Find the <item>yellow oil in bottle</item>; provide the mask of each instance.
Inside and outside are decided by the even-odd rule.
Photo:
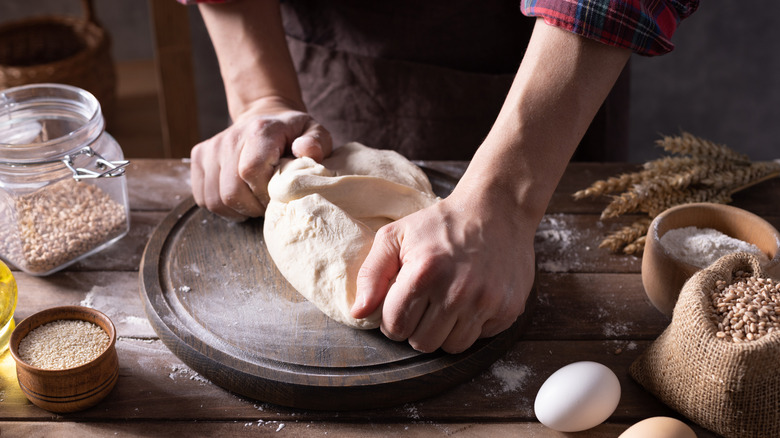
[[[13,317],[17,302],[17,287],[16,282],[9,268],[0,260],[0,354],[6,351],[8,347],[8,342],[15,325]]]

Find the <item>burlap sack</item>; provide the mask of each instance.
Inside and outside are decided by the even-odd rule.
[[[708,317],[712,305],[710,294],[717,280],[732,282],[734,272],[741,270],[756,276],[765,277],[756,258],[746,253],[736,253],[725,256],[706,269],[699,271],[686,282],[681,291],[669,326],[630,367],[632,377],[667,405],[703,427],[727,437],[780,437],[780,333],[775,332],[753,341],[738,343],[716,338],[717,327]]]

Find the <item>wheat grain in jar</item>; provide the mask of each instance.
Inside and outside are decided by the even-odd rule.
[[[7,262],[28,273],[35,275],[48,275],[109,246],[129,231],[129,221],[125,168],[128,164],[118,143],[107,133],[99,102],[89,93],[79,88],[57,84],[35,84],[0,91],[0,256]]]

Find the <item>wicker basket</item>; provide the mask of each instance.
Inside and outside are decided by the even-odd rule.
[[[115,107],[116,95],[116,71],[110,52],[111,46],[110,35],[96,22],[92,0],[81,0],[84,17],[52,16],[34,17],[6,23],[0,25],[0,90],[16,86],[35,83],[59,83],[77,86],[94,94],[100,103],[106,118],[110,119]]]

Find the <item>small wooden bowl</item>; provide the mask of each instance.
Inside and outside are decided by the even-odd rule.
[[[667,253],[660,242],[661,237],[669,230],[691,226],[714,229],[734,238],[756,245],[769,258],[769,262],[762,266],[766,275],[777,278],[780,274],[780,233],[769,223],[753,213],[728,205],[709,203],[693,203],[670,208],[657,216],[650,225],[647,235],[642,263],[641,274],[644,288],[649,299],[656,308],[670,318],[683,284],[701,268],[674,258]]]
[[[105,397],[114,387],[118,378],[118,360],[115,347],[116,339],[116,330],[114,324],[105,314],[90,308],[78,306],[64,306],[47,309],[32,315],[22,321],[12,333],[9,344],[9,348],[16,363],[17,376],[21,389],[29,400],[38,407],[57,413],[65,413],[79,411],[93,406]],[[97,358],[85,364],[71,368],[59,370],[44,369],[27,364],[20,358],[18,349],[21,341],[32,330],[44,324],[59,320],[82,320],[96,324],[109,335],[109,345]]]

